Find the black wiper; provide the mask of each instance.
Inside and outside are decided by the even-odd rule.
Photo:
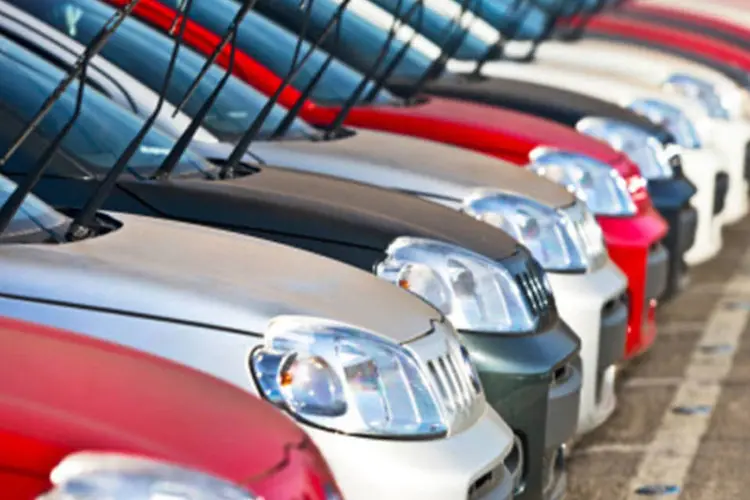
[[[328,137],[337,132],[340,128],[351,110],[359,100],[361,96],[384,62],[398,31],[402,24],[407,24],[416,11],[422,14],[422,6],[421,2],[415,2],[405,15],[406,23],[400,18],[394,16],[394,21],[389,30],[386,40],[372,65],[364,75],[357,86],[349,97],[342,106],[329,126],[327,133]],[[399,0],[396,11],[400,12],[404,0]],[[378,83],[382,84],[382,76],[375,81],[375,88],[378,88]],[[371,91],[368,97],[374,98],[379,88],[374,95]],[[386,68],[386,73],[392,66],[392,64]],[[409,43],[414,39],[412,38]]]
[[[229,42],[230,48],[230,55],[226,70],[214,89],[202,104],[200,108],[172,148],[160,167],[153,175],[153,179],[165,179],[169,177],[178,164],[184,152],[189,146],[205,118],[212,108],[220,93],[232,75],[235,62],[237,33],[241,23],[249,11],[254,7],[258,0],[250,0],[241,6],[221,41],[207,60],[179,103],[176,110],[181,109],[193,93],[218,56]],[[222,170],[220,174],[222,178],[232,174],[231,172]]]
[[[300,89],[300,95],[293,105],[289,108],[286,114],[273,133],[271,137],[276,138],[284,136],[300,112],[305,103],[309,98],[313,90],[316,88],[322,77],[335,59],[332,53],[329,53],[323,63],[303,89]],[[323,31],[316,41],[316,45],[319,46],[330,36],[330,30],[335,29],[334,37],[337,44],[340,42],[340,20],[349,4],[352,0],[343,0],[325,26]],[[307,19],[305,19],[299,33],[297,47],[301,47],[307,30]],[[310,0],[308,4],[310,14],[315,0]]]
[[[588,23],[607,6],[607,0],[597,0],[597,1],[593,8],[583,11],[582,0],[576,14],[580,14],[579,18],[575,24],[564,29],[558,30],[556,34],[562,41],[573,41],[578,40],[582,37]]]
[[[139,0],[133,0],[116,11],[107,21],[93,38],[85,50],[78,58],[67,74],[48,97],[34,116],[14,141],[0,160],[0,173],[9,160],[39,126],[55,104],[74,81],[79,80],[79,87],[76,99],[76,104],[70,120],[65,124],[44,152],[35,166],[19,184],[0,209],[0,235],[4,232],[23,203],[26,197],[34,188],[44,173],[53,155],[59,148],[63,139],[70,129],[79,115],[82,104],[85,85],[85,76],[90,60],[99,53],[104,45],[120,25],[132,12]]]
[[[65,237],[69,241],[78,241],[91,235],[96,214],[113,190],[119,177],[126,168],[160,113],[163,107],[180,50],[182,46],[185,28],[187,23],[182,22],[175,38],[175,42],[156,106],[141,128],[125,149],[94,192],[76,216],[69,227]],[[188,17],[193,0],[187,0],[181,4],[175,22],[176,24],[181,16]]]
[[[279,86],[260,111],[251,125],[240,138],[235,147],[222,167],[222,177],[227,172],[233,171],[239,163],[269,116],[284,90],[290,85],[292,80],[296,77],[321,44],[330,34],[350,0],[344,0],[324,28],[318,40],[310,44],[308,51],[298,60],[293,59],[292,63],[288,72],[282,80]],[[303,27],[305,31],[300,32],[297,46],[295,50],[295,57],[299,56],[300,49],[303,44],[307,28],[307,19]],[[311,16],[314,0],[306,0],[306,16]]]
[[[468,29],[461,28],[461,19],[467,11],[472,0],[464,0],[461,6],[461,10],[458,19],[453,19],[449,26],[451,33],[443,46],[439,57],[433,61],[427,69],[417,80],[412,86],[411,92],[413,97],[420,94],[429,81],[440,77],[446,69],[448,61],[452,58],[459,49],[469,34]],[[455,36],[457,31],[459,36]]]

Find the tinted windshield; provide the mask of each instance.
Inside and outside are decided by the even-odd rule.
[[[99,93],[89,88],[85,92],[80,115],[62,143],[62,148],[65,153],[86,167],[97,170],[110,169],[141,128],[142,120],[115,104]],[[65,75],[62,71],[27,50],[0,36],[0,107],[24,123],[29,122]],[[128,166],[132,173],[142,176],[148,175],[158,168],[174,144],[172,140],[161,133],[152,129],[143,140]],[[53,138],[69,119],[75,107],[77,84],[70,86],[53,106],[37,130],[45,138]],[[193,153],[185,152],[175,173],[185,173],[206,172],[215,168]]]
[[[28,194],[6,229],[0,236],[3,239],[16,238],[47,231],[60,227],[68,222],[68,218],[61,214],[32,194]],[[17,187],[15,183],[0,175],[0,206],[4,205]],[[10,144],[0,138],[0,154],[5,154]]]
[[[169,37],[130,17],[123,23],[104,46],[100,54],[130,74],[156,92],[161,90],[174,43]],[[113,13],[114,9],[95,0],[10,0],[15,4],[83,44],[88,44]],[[247,129],[267,101],[267,97],[235,77],[230,77],[203,123],[206,128],[220,139],[230,141],[240,137]],[[186,47],[182,46],[166,97],[172,103],[179,103],[205,62],[205,58]],[[195,115],[223,76],[223,70],[216,66],[212,66],[184,107],[184,111],[191,116]],[[276,105],[258,133],[260,138],[269,138],[286,114],[286,109]],[[311,137],[317,132],[301,120],[296,120],[287,132],[287,137]]]
[[[549,16],[541,9],[529,1],[507,0],[482,0],[471,5],[473,12],[507,36],[512,36],[516,39],[535,39],[545,32]],[[555,0],[549,0],[547,4],[553,3]],[[573,4],[578,2],[567,2]]]
[[[404,20],[418,32],[442,48],[449,39],[455,40],[463,37],[461,45],[454,54],[455,58],[465,60],[480,60],[493,48],[480,39],[462,29],[454,23],[452,18],[443,15],[429,8],[421,7],[416,15],[411,15],[406,20],[403,15],[411,10],[415,4],[422,4],[417,0],[374,0],[374,2],[393,15]],[[463,5],[464,1],[460,0],[459,4]]]
[[[254,12],[249,12],[238,30],[237,47],[281,77],[286,76],[291,68],[298,39],[295,35]],[[363,75],[338,61],[334,61],[325,72],[320,81],[311,94],[312,98],[321,103],[340,104],[349,98],[361,81]],[[190,12],[190,18],[215,33],[223,36],[240,6],[232,0],[194,0]],[[328,54],[321,50],[316,50],[292,82],[294,88],[301,89],[306,87],[326,60]],[[392,102],[395,98],[383,90],[377,97],[375,102]],[[162,0],[163,3],[177,9],[182,0]],[[311,45],[304,43],[300,53],[306,54]]]
[[[389,33],[350,11],[346,11],[343,15],[340,24],[341,40],[337,43],[333,37],[329,37],[321,46],[347,64],[362,72],[366,72],[373,66],[386,42]],[[256,9],[295,32],[300,32],[303,19],[298,0],[260,0],[256,5]],[[433,60],[413,49],[408,49],[403,59],[392,74],[396,77],[411,79],[419,78],[430,66]],[[326,0],[315,0],[312,4],[312,14],[308,31],[308,40],[318,38],[329,20],[339,6],[336,1]],[[385,63],[380,67],[385,68],[403,47],[403,43],[394,39],[389,47]],[[210,2],[215,0],[202,0]]]

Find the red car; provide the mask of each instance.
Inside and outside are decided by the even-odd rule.
[[[149,355],[79,335],[12,320],[0,319],[0,379],[0,482],[3,500],[30,500],[57,486],[61,498],[79,498],[64,495],[64,478],[90,485],[104,474],[112,487],[133,487],[133,478],[141,481],[139,488],[149,481],[173,481],[175,486],[196,488],[199,480],[210,474],[219,487],[236,488],[251,498],[331,500],[341,498],[327,465],[305,433],[267,403],[214,378]],[[96,495],[87,489],[86,498],[115,498],[114,491],[96,489]]]
[[[654,342],[656,334],[655,312],[656,299],[646,296],[649,252],[666,236],[668,225],[654,209],[637,166],[624,155],[604,144],[561,125],[529,115],[494,107],[441,98],[429,97],[419,104],[411,106],[355,106],[345,121],[350,125],[425,138],[483,152],[523,166],[530,162],[529,154],[537,147],[544,146],[583,154],[612,166],[621,174],[628,184],[632,198],[637,208],[637,214],[631,217],[598,217],[611,258],[627,274],[629,283],[630,314],[626,353],[628,359],[643,352]],[[235,55],[234,73],[269,96],[283,83],[280,76],[273,73],[239,48]],[[136,16],[162,30],[176,30],[180,23],[175,23],[176,11],[155,0],[141,0],[134,11]],[[211,54],[220,41],[220,37],[189,19],[185,24],[184,39],[187,44],[205,54]],[[319,104],[309,99],[304,102],[300,115],[312,123],[323,126],[331,123],[339,112],[340,107]],[[280,103],[290,108],[300,97],[300,91],[289,86],[281,94]],[[218,63],[226,67],[229,61],[229,46],[218,57]],[[127,0],[105,0],[110,4],[122,6]]]
[[[738,67],[745,71],[750,71],[750,52],[730,43],[707,35],[699,31],[694,32],[661,24],[656,20],[635,19],[624,15],[619,15],[615,12],[597,15],[588,23],[586,29],[587,33],[613,36],[623,40],[636,40],[646,42],[651,46],[672,49],[702,57],[731,66]],[[691,14],[683,13],[682,15],[688,16]]]

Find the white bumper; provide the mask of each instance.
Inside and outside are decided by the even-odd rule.
[[[512,496],[513,485],[511,475],[502,463],[511,450],[514,442],[513,433],[496,412],[487,405],[485,413],[475,425],[460,433],[445,439],[421,441],[406,441],[360,438],[336,434],[310,427],[304,427],[326,459],[346,500],[412,500],[416,499],[445,500],[467,499],[471,486],[490,472],[500,481],[483,496],[481,500],[509,500]]]
[[[699,264],[709,260],[717,255],[723,245],[721,220],[713,214],[714,200],[717,172],[727,169],[722,163],[721,155],[709,149],[683,150],[682,154],[683,170],[686,176],[697,188],[697,192],[690,202],[697,211],[698,219],[695,242],[685,256],[686,262],[691,265]]]
[[[712,143],[715,149],[723,153],[726,158],[726,168],[730,180],[725,209],[718,217],[722,224],[733,224],[743,218],[748,212],[748,183],[745,178],[745,164],[746,148],[750,140],[750,122],[743,120],[733,121],[715,121],[713,126]]]
[[[613,376],[607,376],[600,392],[599,402],[597,404],[597,375],[603,367],[599,367],[600,348],[608,339],[602,339],[602,310],[608,302],[616,300],[627,291],[627,278],[614,263],[609,262],[602,269],[584,275],[547,273],[553,289],[558,310],[562,318],[581,339],[581,356],[583,368],[583,382],[581,391],[578,430],[579,435],[591,431],[606,421],[615,409],[616,401]],[[624,337],[621,335],[622,349],[624,353]],[[624,319],[626,328],[627,314]]]

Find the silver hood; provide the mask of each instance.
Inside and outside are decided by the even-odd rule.
[[[272,317],[281,314],[311,315],[345,322],[368,329],[399,343],[410,341],[428,332],[441,314],[421,300],[372,275],[336,261],[282,245],[242,235],[192,225],[117,213],[112,216],[125,224],[114,232],[84,241],[59,245],[1,245],[0,250],[0,294],[31,300],[197,324],[243,332],[261,334]]]
[[[492,188],[528,197],[553,208],[568,206],[574,202],[573,196],[562,187],[527,170],[495,158],[468,150],[435,142],[386,133],[357,129],[355,135],[346,139],[315,142],[302,140],[260,141],[252,143],[250,154],[270,165],[323,174],[392,189],[460,201],[477,188]],[[227,144],[204,144],[194,141],[193,148],[209,158],[227,156],[232,147]]]

